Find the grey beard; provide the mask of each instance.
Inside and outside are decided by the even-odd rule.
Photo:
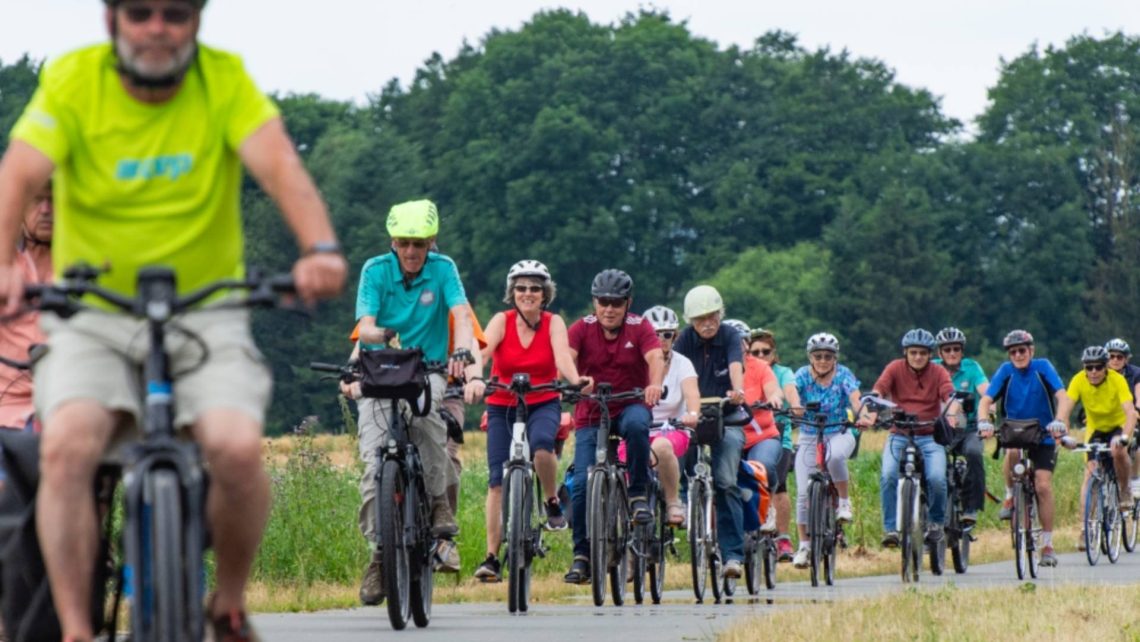
[[[166,69],[148,70],[141,69],[135,62],[133,52],[125,51],[129,48],[123,41],[121,37],[115,37],[114,46],[118,62],[117,67],[118,71],[127,77],[134,86],[157,89],[173,87],[179,83],[192,63],[197,52],[197,42],[193,41],[177,51],[173,60]]]

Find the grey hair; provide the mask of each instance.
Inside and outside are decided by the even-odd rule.
[[[531,275],[523,275],[508,280],[504,295],[503,302],[508,305],[514,305],[513,289],[519,279],[530,279],[536,281],[540,281],[543,288],[543,307],[549,306],[556,296],[556,283],[551,279],[542,280],[540,277]]]

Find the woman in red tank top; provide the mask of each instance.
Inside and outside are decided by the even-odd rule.
[[[545,310],[555,296],[556,288],[547,268],[537,261],[523,260],[509,270],[504,301],[512,308],[496,314],[485,329],[487,344],[483,351],[484,359],[492,360],[492,378],[508,383],[516,373],[527,373],[533,385],[549,384],[561,375],[568,381],[587,383],[589,379],[580,377],[569,348],[566,324],[561,317]],[[497,391],[487,398],[487,454],[489,473],[489,489],[486,501],[487,557],[475,572],[476,577],[489,582],[501,581],[501,567],[497,556],[502,537],[501,513],[503,464],[507,460],[517,401],[513,394]],[[555,441],[561,417],[560,395],[555,391],[529,394],[526,399],[528,410],[527,432],[536,472],[546,496],[547,530],[563,530],[567,523],[557,497]],[[481,396],[484,390],[480,381],[467,384],[475,397]]]

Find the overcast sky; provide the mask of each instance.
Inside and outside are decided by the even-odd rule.
[[[569,0],[559,3],[525,0],[464,1],[460,0],[319,0],[315,2],[268,0],[212,0],[204,17],[202,41],[241,53],[256,81],[267,91],[314,92],[330,98],[362,100],[395,76],[405,82],[434,50],[450,59],[465,39],[476,45],[491,28],[517,29],[538,10],[563,6],[583,11],[596,23],[611,23],[642,6],[668,10],[675,20],[686,20],[691,31],[725,46],[736,44],[747,47],[762,33],[776,29],[794,32],[808,49],[827,45],[836,51],[845,48],[856,56],[878,58],[896,70],[899,82],[926,88],[941,98],[944,112],[967,123],[983,111],[987,101],[986,90],[996,82],[1000,59],[1017,57],[1033,44],[1062,46],[1069,37],[1084,32],[1100,37],[1108,30],[1140,35],[1140,3],[1135,0],[960,0],[953,2],[910,0],[661,0],[653,4],[628,0]],[[76,46],[105,39],[101,3],[96,0],[0,0],[0,59],[7,63],[27,52],[38,58],[55,56]]]

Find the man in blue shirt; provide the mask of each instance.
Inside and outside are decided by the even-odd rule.
[[[691,360],[698,375],[698,385],[702,398],[726,397],[734,404],[744,403],[744,386],[742,338],[736,330],[722,324],[724,309],[723,301],[715,288],[707,285],[700,285],[687,292],[684,303],[684,317],[689,324],[679,335],[673,350]],[[726,426],[724,438],[712,447],[712,456],[717,526],[722,555],[725,561],[724,573],[726,577],[740,578],[743,568],[743,502],[737,479],[744,442],[743,428]],[[695,453],[695,447],[690,447],[690,453]]]
[[[1029,450],[1028,455],[1035,467],[1035,482],[1042,528],[1041,566],[1055,566],[1057,561],[1052,544],[1052,531],[1054,515],[1054,502],[1051,484],[1052,473],[1056,463],[1056,448],[1054,438],[1065,432],[1065,424],[1055,419],[1055,407],[1065,393],[1065,388],[1054,366],[1046,359],[1034,359],[1034,341],[1031,334],[1023,330],[1014,330],[1004,337],[1003,344],[1009,358],[996,372],[980,402],[978,410],[978,430],[982,439],[994,435],[995,428],[990,419],[991,409],[995,401],[1001,400],[1005,419],[1035,420],[1047,428],[1048,433],[1039,445]],[[1001,514],[1002,519],[1010,519],[1012,504],[1012,462],[1021,457],[1018,450],[1007,450],[1003,468],[1006,481],[1006,495]]]

